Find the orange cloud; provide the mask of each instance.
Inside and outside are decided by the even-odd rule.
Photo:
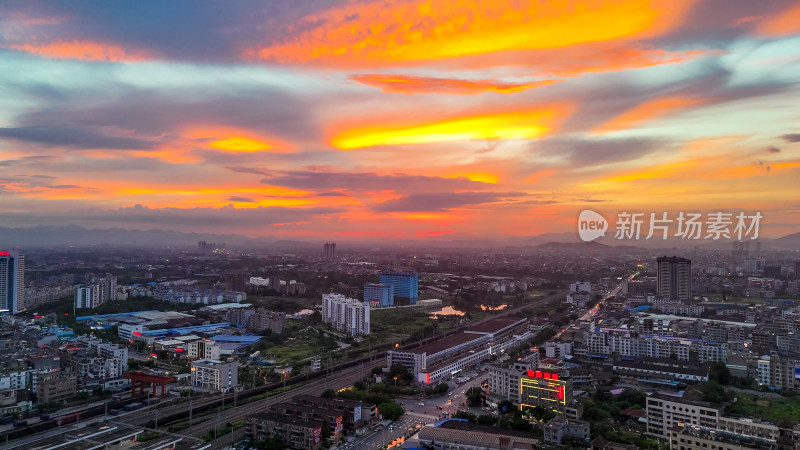
[[[282,42],[246,49],[243,58],[295,63],[315,62],[330,63],[335,61],[356,64],[433,60],[505,51],[559,48],[585,43],[648,38],[660,35],[680,24],[695,0],[677,0],[669,2],[650,0],[619,0],[611,1],[589,0],[567,2],[553,2],[502,0],[487,2],[480,0],[467,0],[454,7],[450,2],[423,0],[389,0],[365,4],[350,3],[307,16],[290,28],[309,30],[294,34]]]
[[[652,67],[659,65],[680,63],[709,53],[701,50],[680,52],[670,52],[660,49],[648,48],[637,46],[591,46],[587,48],[574,49],[576,51],[549,51],[538,59],[527,59],[526,64],[540,65],[544,68],[536,74],[566,77],[579,76],[588,73],[609,72]]]
[[[757,28],[757,33],[768,36],[781,36],[800,33],[800,4],[772,16],[761,22]]]
[[[273,147],[269,144],[258,140],[245,137],[229,137],[231,138],[220,139],[209,144],[210,147],[233,152],[256,152],[269,150]]]
[[[381,125],[352,129],[337,133],[331,140],[331,145],[337,149],[346,150],[377,146],[431,143],[464,140],[521,140],[537,138],[548,134],[556,121],[564,117],[571,108],[565,105],[558,105],[549,108],[459,117],[430,122],[402,125]]]
[[[458,174],[448,177],[451,178],[466,178],[472,181],[493,184],[497,184],[500,178],[495,174],[483,172],[479,173],[472,173]]]
[[[145,52],[125,50],[121,45],[92,41],[74,41],[57,41],[46,44],[29,44],[9,45],[5,48],[26,52],[46,58],[57,59],[74,59],[88,61],[133,62],[151,59]]]
[[[674,96],[654,100],[638,105],[631,109],[613,118],[594,130],[594,133],[601,134],[630,129],[640,124],[653,119],[664,116],[687,107],[704,103],[711,99],[697,98]]]
[[[557,172],[553,169],[542,169],[544,170],[539,170],[531,174],[523,180],[526,182],[533,183],[539,182],[543,179]]]
[[[421,77],[398,75],[363,74],[350,76],[350,79],[366,85],[379,88],[387,93],[417,94],[436,93],[471,95],[489,92],[508,94],[557,83],[563,80],[544,80],[521,83],[501,82],[493,80],[468,80],[441,78]]]
[[[649,167],[645,167],[632,171],[612,176],[598,181],[589,185],[603,184],[608,183],[621,183],[639,180],[663,178],[681,174],[690,169],[696,167],[700,164],[700,160],[689,160]]]
[[[273,137],[254,134],[248,130],[238,128],[209,125],[210,126],[194,126],[184,131],[183,136],[194,142],[186,143],[190,146],[200,144],[213,149],[234,153],[268,152],[273,153],[289,153],[296,150],[293,145]]]

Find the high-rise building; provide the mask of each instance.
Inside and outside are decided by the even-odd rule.
[[[100,294],[99,296],[100,286],[97,284],[92,284],[88,285],[78,285],[74,287],[74,296],[75,308],[79,309],[92,308],[100,304]]]
[[[325,259],[328,260],[332,260],[336,259],[336,243],[327,243],[327,241],[324,245],[324,251]]]
[[[116,300],[117,277],[107,274],[102,278],[94,278],[92,283],[77,285],[74,289],[74,296],[75,308],[94,308],[104,303]]]
[[[322,319],[324,323],[329,323],[336,329],[348,331],[351,335],[370,334],[370,308],[369,304],[358,300],[346,297],[340,294],[324,294],[322,300]]]
[[[225,279],[226,290],[242,292],[246,291],[246,286],[248,279],[244,274],[229,274]]]
[[[367,283],[364,287],[364,301],[375,307],[385,307],[394,305],[394,295],[393,286],[390,284],[385,284]]]
[[[664,256],[657,258],[658,271],[657,292],[659,297],[678,299],[689,299],[692,297],[691,274],[691,261],[684,258]]]
[[[539,406],[558,414],[565,415],[567,406],[572,404],[573,400],[573,386],[572,379],[568,376],[561,376],[557,373],[553,373],[536,370],[528,370],[525,375],[520,378],[520,408]]]
[[[400,271],[395,271],[385,270],[380,273],[379,278],[380,284],[388,284],[392,285],[395,300],[401,300],[410,304],[416,304],[418,297],[418,275],[416,272]]]
[[[15,251],[0,252],[0,311],[7,311],[12,313],[18,313],[26,308],[25,297],[24,270],[24,256]]]

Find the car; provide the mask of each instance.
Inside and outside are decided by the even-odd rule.
[[[421,402],[417,404],[420,406],[425,406],[425,404]]]
[[[466,390],[462,390],[461,393],[461,394],[465,394]]]
[[[447,395],[450,396],[452,395],[452,392],[448,392]]]

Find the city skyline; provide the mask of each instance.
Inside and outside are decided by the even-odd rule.
[[[317,2],[278,2],[137,4],[29,2],[0,6],[0,168],[0,211],[3,227],[74,224],[90,228],[156,229],[341,242],[357,239],[458,239],[512,237],[577,231],[577,215],[588,208],[611,218],[622,211],[677,215],[680,211],[762,213],[761,236],[777,238],[800,230],[796,178],[800,171],[800,124],[796,115],[800,69],[800,6],[790,1],[577,1],[568,9],[537,2],[474,2],[461,10],[440,2],[409,1]]]

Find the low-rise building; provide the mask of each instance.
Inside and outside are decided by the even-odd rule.
[[[563,443],[566,438],[572,438],[588,442],[590,437],[590,423],[580,420],[572,420],[562,417],[557,416],[549,421],[544,430],[543,438],[545,442],[553,443],[559,445]]]
[[[483,427],[465,422],[457,423],[453,421],[449,421],[438,426],[427,426],[422,428],[418,435],[420,446],[437,450],[532,450],[537,448],[538,440],[533,438],[520,436],[508,430],[504,430],[488,427]]]
[[[712,428],[717,428],[722,412],[722,407],[706,402],[691,401],[677,397],[672,397],[660,394],[655,394],[647,398],[646,406],[647,418],[647,435],[667,440],[670,435],[670,429],[679,423]]]
[[[191,362],[191,384],[194,386],[217,391],[227,392],[238,386],[238,362],[223,362],[218,360],[208,359],[204,359]]]
[[[205,339],[191,342],[187,345],[187,356],[191,359],[204,359],[219,360],[220,358],[221,346],[215,341]]]
[[[297,405],[335,412],[342,414],[344,433],[348,435],[354,435],[357,429],[361,428],[365,423],[362,411],[362,402],[353,400],[324,398],[307,395],[298,395],[293,398],[292,402]]]
[[[280,435],[286,448],[298,450],[317,450],[321,444],[322,429],[325,422],[305,420],[266,413],[257,413],[247,416],[245,428],[248,439],[262,441],[268,441],[276,435]]]
[[[57,370],[46,372],[41,372],[38,374],[37,391],[38,403],[46,403],[62,401],[69,399],[75,396],[77,392],[77,378],[76,373]]]
[[[767,450],[776,448],[776,441],[756,437],[743,435],[700,426],[679,423],[671,427],[669,434],[670,450],[707,450],[712,449],[729,450]]]

